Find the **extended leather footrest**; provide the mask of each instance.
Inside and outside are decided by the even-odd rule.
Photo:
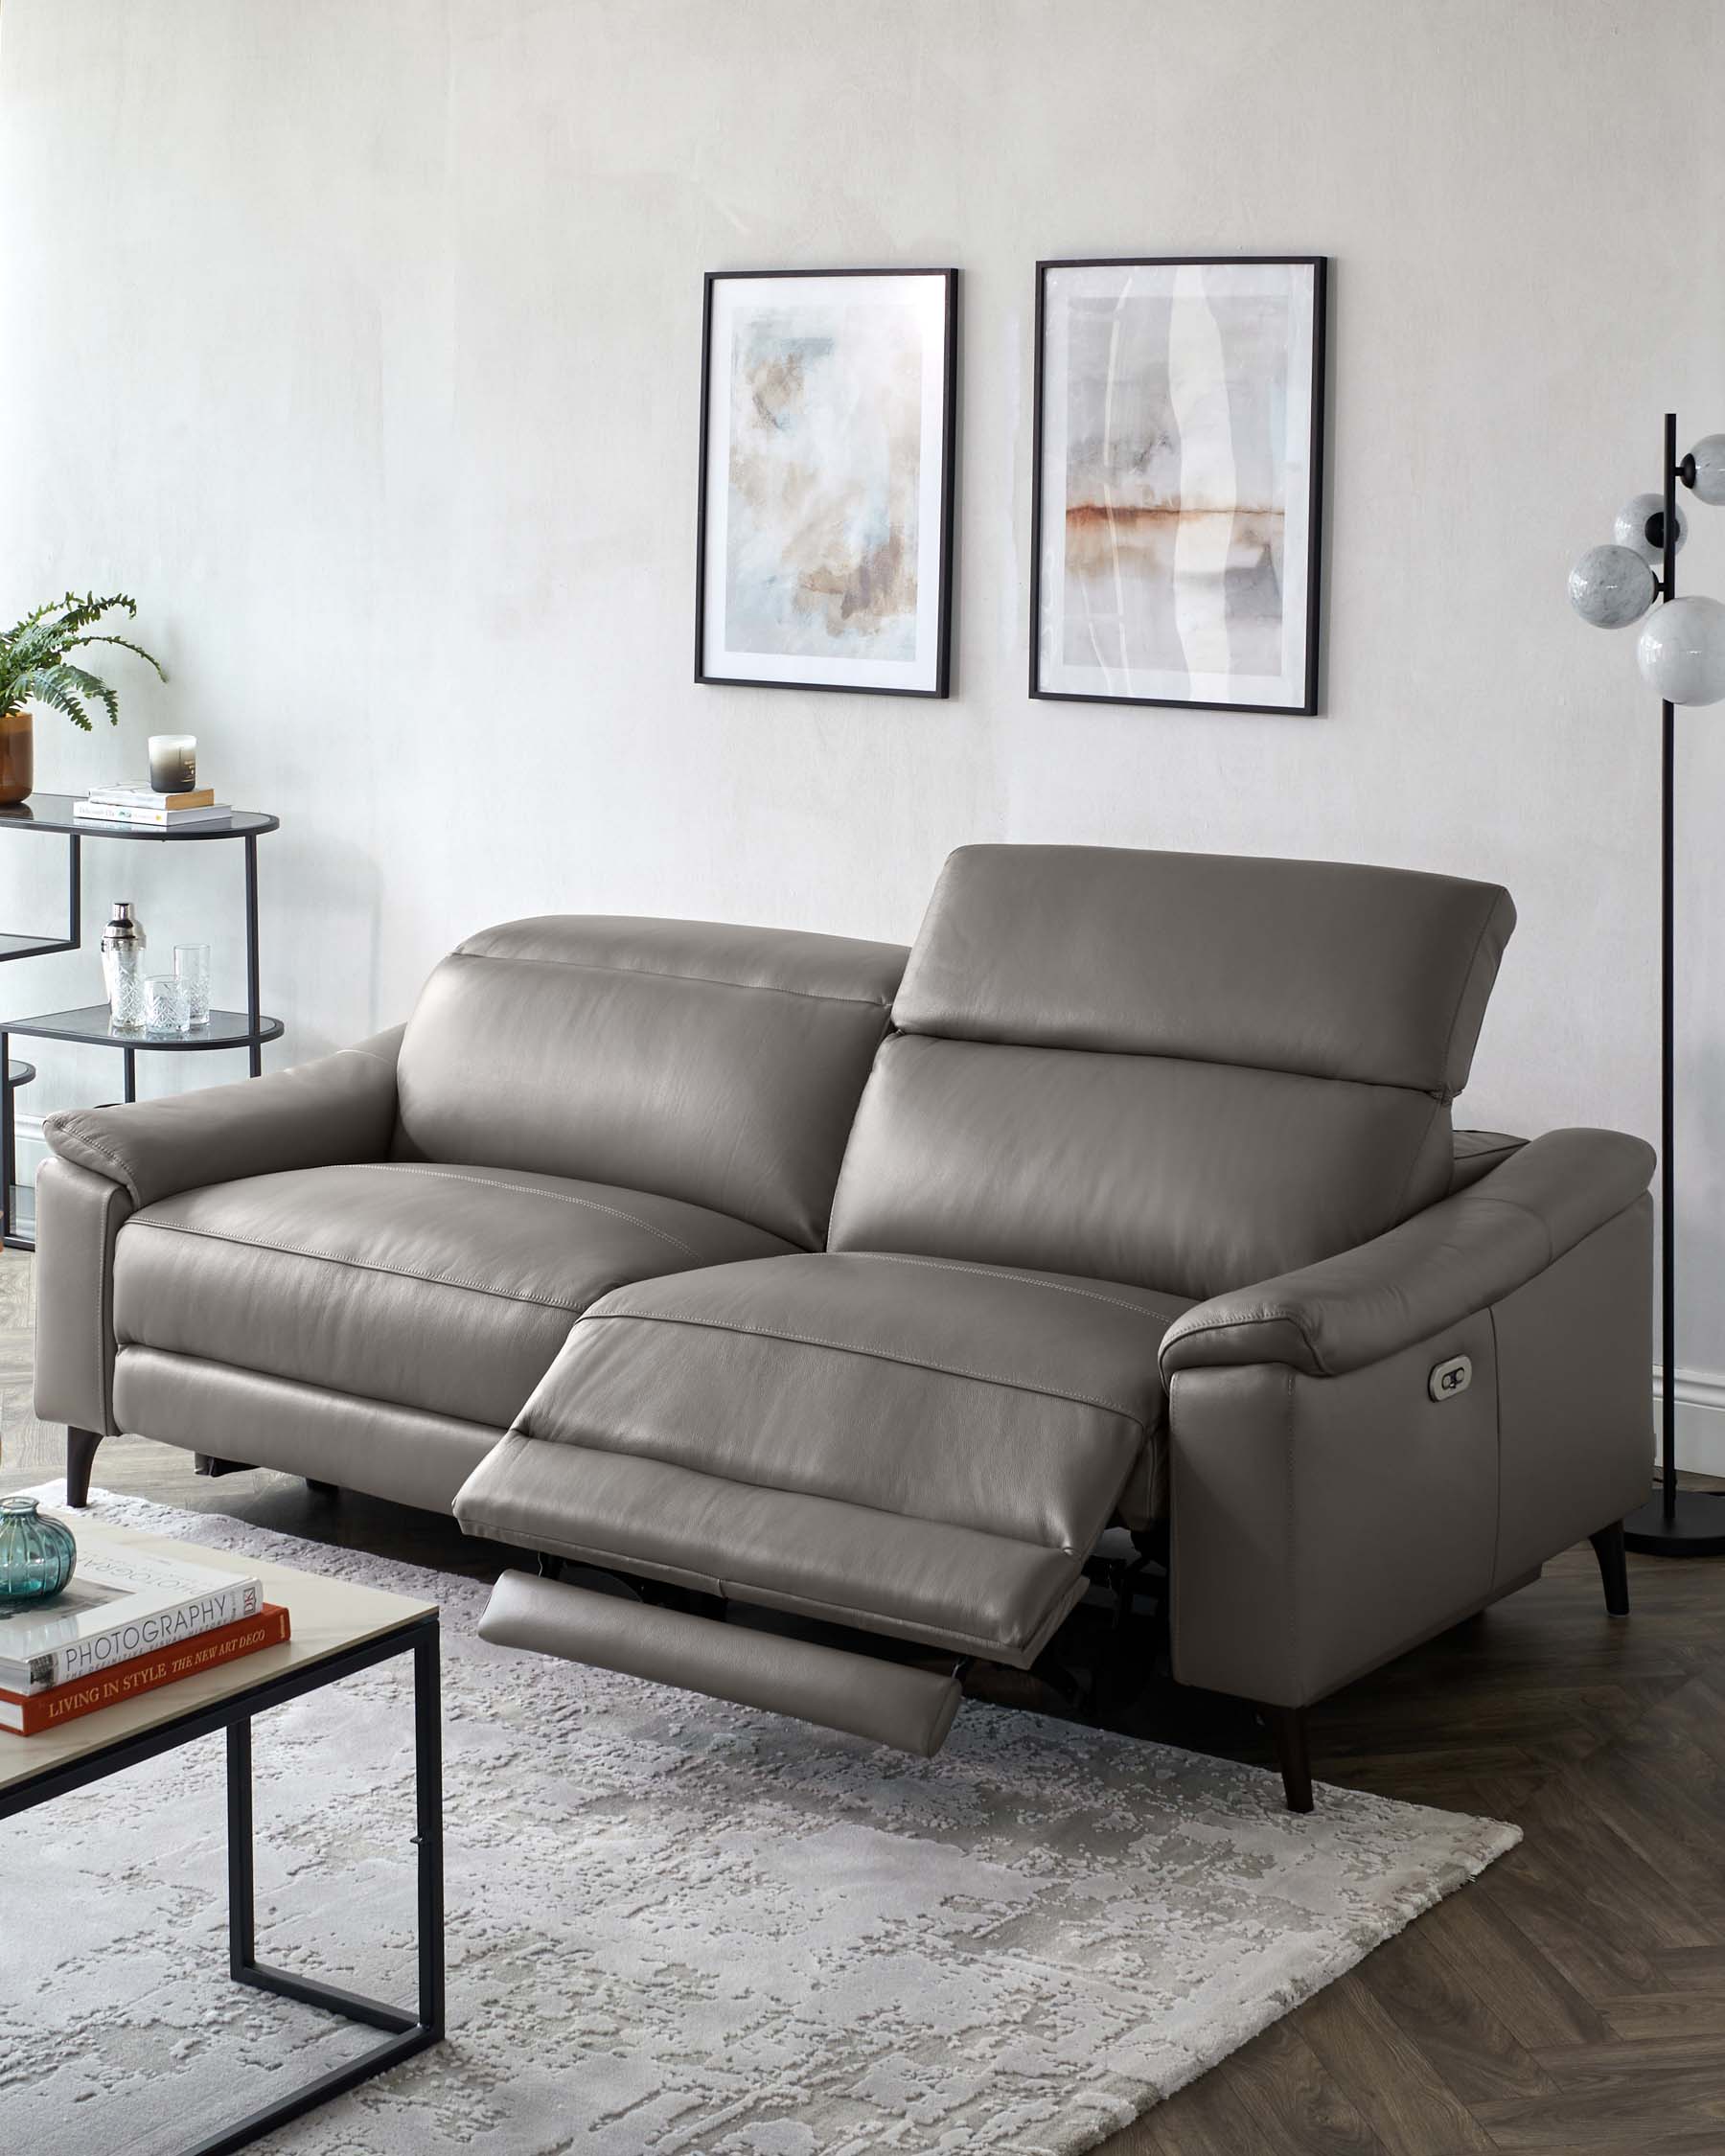
[[[775,1711],[925,1757],[939,1752],[963,1696],[957,1677],[662,1608],[648,1606],[517,1571],[499,1577],[478,1630],[491,1642],[530,1649],[750,1707]]]

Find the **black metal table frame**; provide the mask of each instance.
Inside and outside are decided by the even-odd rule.
[[[0,1792],[0,1820],[13,1816],[220,1730],[227,1732],[227,1829],[230,1974],[234,1981],[387,2032],[385,2042],[185,2148],[181,2156],[225,2156],[441,2041],[445,2032],[444,1910],[439,1621],[434,1613],[312,1663],[300,1666]],[[405,1652],[414,1657],[414,1685],[417,1879],[417,2009],[411,2011],[256,1961],[251,1724],[253,1716]]]

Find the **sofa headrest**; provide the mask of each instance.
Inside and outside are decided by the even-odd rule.
[[[794,930],[632,917],[547,916],[503,924],[471,936],[431,974],[403,1034],[399,1066],[397,1151],[404,1157],[520,1169],[675,1197],[754,1224],[803,1248],[818,1245],[854,1112],[882,1035],[906,954],[900,947]]]
[[[1395,868],[1288,860],[1051,845],[975,845],[956,850],[945,864],[895,1000],[892,1020],[902,1031],[967,1040],[1165,1056],[1402,1087],[1451,1098],[1465,1084],[1486,1002],[1516,915],[1507,892],[1495,884]]]

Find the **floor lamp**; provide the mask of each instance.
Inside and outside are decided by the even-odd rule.
[[[1583,620],[1600,628],[1623,628],[1646,616],[1637,648],[1643,679],[1662,698],[1662,1076],[1661,1213],[1663,1415],[1660,1493],[1628,1516],[1624,1526],[1628,1548],[1652,1554],[1703,1556],[1725,1553],[1725,1494],[1678,1490],[1675,1462],[1675,1192],[1673,1169],[1674,1108],[1674,751],[1676,706],[1712,703],[1725,699],[1725,606],[1711,598],[1676,596],[1675,559],[1687,536],[1687,521],[1677,500],[1678,482],[1708,505],[1725,505],[1725,434],[1709,435],[1679,459],[1675,414],[1665,415],[1662,493],[1637,494],[1617,514],[1613,543],[1592,548],[1578,560],[1568,580],[1571,602]]]

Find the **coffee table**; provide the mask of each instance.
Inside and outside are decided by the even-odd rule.
[[[183,2156],[223,2156],[442,2040],[445,2027],[441,1715],[438,1610],[435,1604],[301,1572],[280,1565],[101,1525],[80,1512],[70,1522],[82,1552],[123,1546],[262,1577],[265,1599],[288,1608],[290,1640],[28,1738],[0,1732],[0,1821],[28,1810],[220,1730],[226,1730],[229,1972],[235,1982],[321,2008],[385,2032],[385,2041],[227,2127],[189,2145]],[[416,1793],[418,1999],[412,2011],[257,1961],[254,1904],[251,1723],[256,1714],[407,1652],[413,1656]],[[91,1849],[91,1874],[100,1879],[100,1851]]]

